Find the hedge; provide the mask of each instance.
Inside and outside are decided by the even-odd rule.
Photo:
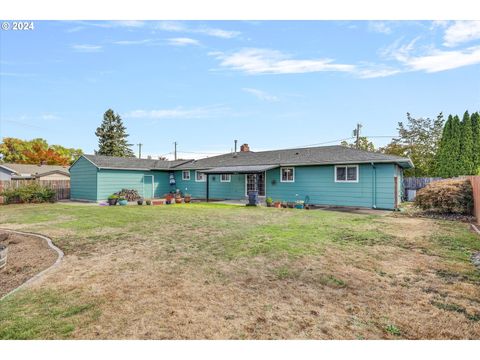
[[[470,215],[473,211],[473,193],[470,181],[467,179],[448,179],[430,183],[425,187],[417,192],[415,201],[415,205],[423,210],[428,211],[447,214],[459,214]]]

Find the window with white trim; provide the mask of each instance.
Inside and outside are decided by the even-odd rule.
[[[198,182],[205,182],[206,180],[206,174],[202,172],[198,171],[196,171],[196,176],[195,181]]]
[[[184,170],[182,173],[182,180],[190,180],[190,170]]]
[[[221,182],[231,182],[231,174],[221,174],[220,179]]]
[[[282,167],[280,170],[280,181],[283,182],[294,182],[295,175],[294,174],[294,168],[292,167]]]
[[[335,182],[358,182],[359,175],[358,170],[358,165],[353,165],[351,166],[335,166]]]

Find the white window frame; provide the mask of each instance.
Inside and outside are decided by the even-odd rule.
[[[191,178],[190,170],[183,170],[182,173],[182,180],[188,181],[192,179]],[[188,178],[185,177],[185,174],[188,174]]]
[[[220,182],[228,183],[231,182],[231,174],[220,174]],[[227,176],[228,178],[224,180],[223,177],[223,176]]]
[[[359,166],[357,165],[335,165],[334,176],[334,181],[337,183],[358,183],[359,181]],[[355,167],[356,169],[356,180],[348,180],[348,168],[352,168]],[[345,180],[338,180],[337,177],[337,168],[345,168]]]
[[[285,183],[291,183],[295,182],[295,167],[281,167],[280,170],[280,182]],[[283,180],[283,170],[286,169],[292,169],[292,176],[293,174],[292,180]]]
[[[206,177],[208,175],[200,171],[195,171],[195,182],[204,182],[206,181]],[[198,174],[202,174],[203,175],[201,180],[198,179]]]

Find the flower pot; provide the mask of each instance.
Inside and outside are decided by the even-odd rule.
[[[109,199],[107,200],[109,205],[112,206],[116,205],[117,204],[117,200],[119,200],[115,198],[113,199]]]
[[[287,205],[288,208],[294,208],[296,204],[292,202],[288,202]]]
[[[281,202],[275,202],[274,205],[275,208],[281,208]]]
[[[268,207],[272,207],[273,204],[270,202],[266,202],[266,206]]]
[[[182,203],[182,198],[180,197],[175,197],[175,203],[179,204]]]
[[[139,205],[143,205],[143,201],[144,200],[140,199],[138,200],[137,201],[138,206]]]
[[[304,205],[302,204],[296,204],[295,207],[297,209],[303,209],[304,207]]]
[[[128,201],[125,199],[121,200],[118,201],[119,205],[124,206],[128,205]]]
[[[186,203],[190,203],[191,201],[191,196],[185,196],[184,199],[185,204]]]
[[[151,200],[146,200],[145,204],[146,202],[146,205],[151,205]]]

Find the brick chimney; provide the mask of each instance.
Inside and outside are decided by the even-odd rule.
[[[247,144],[243,144],[242,146],[241,144],[240,151],[243,152],[249,152],[250,150],[249,145]]]

